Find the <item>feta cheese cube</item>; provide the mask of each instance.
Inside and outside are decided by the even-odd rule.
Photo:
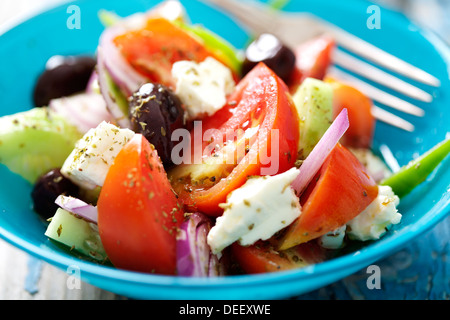
[[[90,129],[76,144],[75,148],[71,153],[64,163],[61,169],[61,173],[76,184],[85,189],[93,189],[103,184],[110,166],[119,152],[128,141],[133,137],[135,133],[128,129],[121,129],[112,124],[103,121],[95,128]]]
[[[363,241],[379,239],[386,231],[391,226],[400,223],[402,216],[398,211],[396,207],[399,205],[399,198],[393,192],[390,186],[379,186],[379,192],[377,197],[366,209],[353,219],[347,223],[347,233],[350,239]]]
[[[211,229],[207,237],[207,241],[212,251],[216,254],[220,252],[235,241],[239,241],[240,245],[250,245],[259,240],[267,240],[277,232],[291,224],[301,213],[301,207],[298,198],[290,185],[299,174],[298,168],[293,168],[279,175],[249,178],[247,182],[241,187],[233,191],[228,197],[226,203],[222,205],[224,212],[222,216],[217,218],[215,226]]]
[[[235,83],[230,69],[210,56],[202,62],[198,63],[191,61],[179,61],[175,63],[172,68],[172,74],[176,82],[176,87],[175,91],[184,105],[187,112],[187,116],[190,120],[204,116],[213,114],[225,105],[227,96],[233,92],[235,87]]]

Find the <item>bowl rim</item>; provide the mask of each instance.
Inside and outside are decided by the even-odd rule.
[[[420,235],[431,229],[450,214],[450,190],[449,188],[442,198],[436,203],[417,221],[413,224],[414,228],[408,232],[402,232],[398,230],[400,236],[394,235],[379,245],[375,242],[359,251],[354,252],[323,262],[303,268],[272,273],[244,275],[236,275],[214,278],[194,278],[153,274],[144,273],[114,268],[68,256],[62,256],[60,252],[46,249],[31,243],[8,231],[0,225],[0,238],[31,255],[44,260],[49,263],[62,269],[72,265],[76,262],[82,272],[81,277],[89,278],[85,274],[100,278],[109,278],[134,285],[174,287],[181,286],[193,288],[211,288],[211,286],[226,287],[233,287],[240,284],[251,285],[268,285],[275,282],[277,283],[297,281],[307,279],[310,275],[320,276],[330,272],[347,268],[354,264],[366,266],[400,249]],[[30,11],[9,20],[0,26],[0,38],[9,31],[17,27],[33,18],[49,11],[56,10],[70,3],[77,3],[77,0],[62,0],[58,4],[41,7],[39,9]],[[421,32],[422,36],[435,48],[446,65],[450,68],[450,46],[438,35],[428,28],[416,25],[401,13],[404,17]],[[368,0],[363,1],[370,4]]]

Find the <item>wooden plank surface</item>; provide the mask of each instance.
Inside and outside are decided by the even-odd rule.
[[[381,272],[381,288],[370,290],[367,285],[368,274],[366,270],[362,270],[340,281],[315,291],[299,296],[292,299],[425,299],[446,300],[450,299],[450,266],[449,262],[450,217],[443,221],[428,233],[391,256],[378,262]],[[37,259],[14,247],[0,239],[0,300],[42,300],[46,299],[61,300],[104,300],[127,299],[113,293],[105,291],[83,282],[79,289],[69,289],[67,282],[69,275],[65,272]],[[0,4],[0,25],[18,14],[28,11],[32,11],[36,5],[43,6],[45,1],[19,0],[2,0]],[[397,0],[404,8],[412,2],[404,0]],[[61,0],[46,0],[50,3],[56,3]]]
[[[121,299],[121,297],[109,292],[105,291],[83,282],[81,284],[80,289],[69,289],[67,282],[69,275],[63,271],[49,264],[37,259],[1,240],[0,243],[0,300],[100,300]]]

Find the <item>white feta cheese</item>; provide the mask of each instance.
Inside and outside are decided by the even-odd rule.
[[[233,92],[235,87],[235,83],[230,69],[211,57],[207,57],[203,62],[199,63],[192,61],[179,61],[175,63],[172,68],[172,75],[176,82],[176,87],[175,91],[184,105],[189,119],[193,119],[201,117],[205,115],[211,115],[220,109],[225,105],[227,96]]]
[[[353,219],[347,223],[347,233],[350,239],[363,241],[379,239],[386,231],[391,226],[400,223],[402,216],[397,209],[399,202],[399,198],[393,192],[389,186],[379,186],[379,192],[377,197],[366,209]]]
[[[342,247],[343,247],[346,230],[346,225],[344,225],[339,228],[324,235],[319,238],[319,243],[323,248],[330,249],[338,249]]]
[[[83,188],[92,189],[103,185],[105,179],[110,166],[119,152],[128,141],[133,137],[135,133],[128,129],[121,129],[112,124],[103,121],[95,128],[90,129],[76,144],[75,148],[71,153],[64,163],[61,169],[61,173],[76,184]]]
[[[273,176],[257,177],[251,178],[241,187],[229,194],[226,204],[221,205],[224,209],[223,215],[217,218],[215,226],[210,231],[206,240],[214,253],[218,253],[237,240],[242,245],[250,245],[259,240],[267,240],[277,232],[291,224],[301,213],[301,207],[298,198],[290,185],[299,173],[299,169],[293,168],[283,173]]]

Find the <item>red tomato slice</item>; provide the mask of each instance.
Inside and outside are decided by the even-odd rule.
[[[208,50],[202,42],[198,39],[193,37],[184,30],[167,20],[162,18],[154,18],[148,20],[146,26],[139,30],[128,32],[115,38],[114,42],[130,65],[143,75],[147,77],[150,81],[160,83],[174,88],[174,82],[172,78],[171,71],[173,63],[182,60],[190,60],[198,62],[202,62],[206,57],[210,56],[225,64],[221,59]]]
[[[301,197],[302,212],[298,219],[291,224],[279,241],[280,251],[319,237],[340,227],[355,217],[367,207],[378,196],[378,188],[376,183],[363,166],[349,150],[339,144],[330,153],[313,181]]]
[[[230,97],[226,106],[211,117],[204,119],[202,123],[203,131],[213,128],[217,128],[216,132],[211,141],[204,142],[203,147],[216,144],[222,144],[226,136],[240,131],[253,136],[245,144],[245,157],[233,159],[232,164],[212,166],[201,164],[191,164],[181,165],[169,174],[172,184],[189,211],[196,210],[214,216],[220,216],[224,210],[219,207],[219,203],[225,203],[227,195],[233,190],[244,184],[249,176],[264,174],[264,170],[276,167],[274,174],[283,172],[295,165],[299,135],[298,130],[298,116],[292,99],[284,82],[270,69],[265,64],[260,63],[239,83],[234,93]],[[211,172],[209,176],[201,181],[192,182],[192,170],[207,170]],[[214,155],[210,155],[204,163],[214,162]],[[237,148],[237,141],[227,144]],[[278,132],[278,137],[271,133]],[[218,152],[227,150],[223,148]],[[194,136],[191,140],[196,141]]]
[[[183,219],[183,212],[180,207],[156,151],[148,141],[140,134],[136,134],[134,138],[120,151],[108,173],[98,201],[98,225],[101,239],[107,254],[111,261],[116,267],[131,270],[164,274],[176,274],[176,232]]]
[[[314,241],[302,244],[284,251],[276,251],[274,247],[268,242],[261,241],[256,244],[249,246],[240,246],[237,242],[232,244],[231,249],[232,260],[247,274],[251,274],[272,272],[295,269],[322,262],[326,260],[329,252],[320,246]]]
[[[291,76],[289,83],[290,91],[294,93],[304,80],[309,77],[322,80],[331,62],[331,55],[336,45],[333,38],[324,35],[313,39],[301,44],[294,50],[296,57],[296,66]]]
[[[350,125],[341,142],[345,146],[357,148],[369,148],[372,144],[375,129],[376,121],[371,111],[373,104],[370,98],[369,98],[360,91],[353,87],[329,76],[326,76],[324,80],[332,85],[333,89],[333,113],[335,117],[341,112],[343,108],[347,108]]]

